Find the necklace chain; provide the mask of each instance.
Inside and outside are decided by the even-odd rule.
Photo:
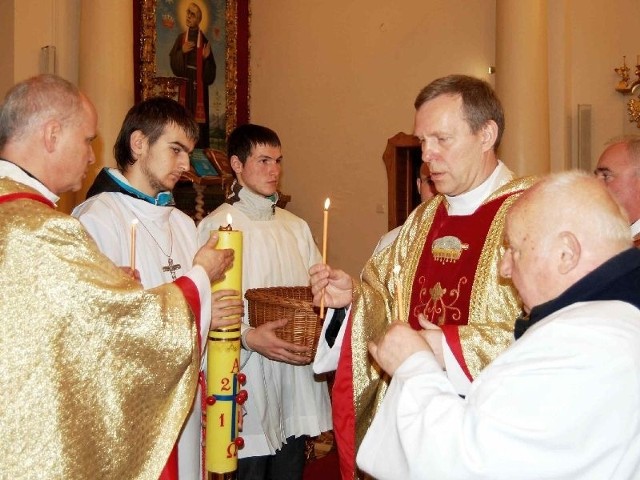
[[[180,264],[175,264],[171,257],[173,245],[172,231],[170,223],[170,212],[168,221],[170,245],[169,248],[169,254],[165,253],[164,249],[162,247],[156,239],[151,233],[147,227],[140,219],[132,209],[133,214],[139,222],[151,237],[156,244],[160,250],[167,258],[168,265],[162,267],[162,272],[168,272],[171,276],[174,281],[177,279],[176,271],[182,268]]]
[[[169,231],[170,246],[169,247],[169,253],[167,254],[159,243],[141,219],[137,215],[136,213],[132,211],[133,215],[137,218],[139,222],[146,231],[163,254],[165,256],[169,259],[171,259],[173,245],[172,230],[170,225],[170,221],[168,221]]]

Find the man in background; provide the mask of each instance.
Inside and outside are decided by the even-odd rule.
[[[210,144],[209,130],[210,126],[209,107],[209,87],[214,81],[216,77],[216,64],[211,51],[211,46],[208,40],[200,28],[200,24],[202,20],[202,11],[196,3],[190,3],[187,8],[186,15],[187,30],[177,37],[170,52],[170,67],[175,76],[186,78],[186,83],[179,88],[179,102],[187,107],[194,117],[199,127],[199,138],[196,148],[208,148]]]
[[[190,409],[198,379],[200,359],[197,337],[202,304],[210,300],[210,282],[220,278],[233,261],[232,250],[215,250],[216,237],[194,255],[193,267],[174,282],[147,290],[103,255],[78,220],[54,209],[60,193],[80,190],[88,165],[96,161],[91,145],[97,134],[97,114],[91,101],[68,81],[53,75],[40,75],[16,84],[7,94],[0,108],[0,289],[3,296],[0,307],[3,328],[0,343],[0,433],[4,449],[0,464],[0,472],[9,479],[43,474],[55,478],[158,478]]]
[[[600,157],[594,173],[605,185],[614,198],[623,206],[629,217],[635,246],[640,248],[640,136],[636,135],[609,140],[607,147]]]
[[[402,478],[421,479],[575,479],[637,479],[640,454],[640,418],[637,413],[640,400],[640,251],[632,247],[627,216],[599,182],[586,173],[573,171],[550,176],[526,191],[513,205],[507,216],[504,254],[500,266],[500,274],[514,283],[529,314],[516,321],[516,342],[478,375],[465,399],[460,398],[442,370],[424,335],[401,323],[394,323],[382,340],[368,347],[377,364],[392,376],[390,387],[358,453],[358,465],[379,480]]]
[[[306,439],[331,429],[331,409],[326,381],[314,377],[307,348],[282,340],[275,335],[275,329],[285,325],[288,319],[279,319],[253,328],[248,325],[249,319],[245,318],[242,327],[242,369],[247,375],[246,389],[249,393],[243,425],[244,448],[239,450],[238,478],[245,480],[301,480],[304,468]],[[228,138],[228,156],[235,178],[227,200],[198,224],[199,240],[204,243],[212,231],[228,224],[227,216],[231,215],[233,229],[243,232],[243,289],[302,286],[309,285],[309,268],[322,259],[306,221],[277,206],[278,196],[277,190],[282,168],[283,155],[280,139],[274,131],[261,125],[247,124],[237,127]]]
[[[129,265],[129,237],[132,222],[137,222],[136,269],[145,288],[150,288],[173,281],[191,269],[193,256],[197,250],[197,233],[194,221],[174,205],[172,191],[183,172],[189,168],[189,155],[198,139],[198,127],[188,111],[174,100],[161,96],[142,101],[130,109],[125,118],[114,147],[114,152],[117,168],[105,168],[99,173],[88,193],[88,199],[72,212],[79,219],[104,253],[117,265]],[[163,479],[198,480],[202,478],[202,395],[206,395],[205,372],[201,371],[199,386],[191,412],[165,470]],[[200,351],[205,355],[202,364],[206,365],[205,345],[210,324],[224,326],[224,316],[243,313],[243,305],[240,299],[222,299],[223,296],[239,296],[240,292],[225,290],[215,293],[201,305],[200,326]]]
[[[429,172],[429,168],[427,164],[423,162],[420,166],[416,180],[416,184],[421,203],[427,202],[437,194],[433,183],[431,180]],[[383,235],[380,239],[374,250],[374,254],[377,253],[388,246],[396,239],[401,228],[401,225]]]
[[[522,309],[513,285],[500,281],[497,273],[505,215],[513,201],[532,183],[530,179],[513,180],[513,175],[496,156],[504,128],[504,114],[499,100],[490,85],[477,78],[461,75],[451,75],[436,80],[425,87],[416,97],[414,135],[421,140],[422,160],[428,164],[435,188],[441,195],[415,209],[404,223],[395,242],[368,261],[363,270],[361,283],[354,282],[346,273],[321,264],[313,266],[310,272],[315,304],[319,304],[323,296],[327,307],[337,308],[351,306],[349,320],[342,323],[330,352],[332,358],[339,358],[332,398],[334,426],[344,480],[355,476],[355,452],[386,390],[387,380],[370,362],[366,342],[382,335],[390,323],[400,316],[415,329],[426,328],[418,322],[419,313],[427,316],[427,338],[439,361],[462,396],[467,393],[472,379],[499,353],[509,345],[513,337],[513,319]],[[334,331],[333,316],[330,322],[325,321],[327,331]],[[323,362],[323,372],[329,367],[328,362]]]

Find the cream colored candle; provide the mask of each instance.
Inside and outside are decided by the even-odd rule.
[[[138,219],[134,219],[131,221],[130,234],[130,267],[132,270],[132,275],[134,275],[136,259],[136,228],[139,221]]]
[[[323,219],[323,230],[322,253],[322,258],[323,264],[327,264],[327,248],[328,226],[328,213],[330,205],[330,199],[326,198],[324,206]],[[320,318],[324,318],[324,289],[323,292],[320,307]]]

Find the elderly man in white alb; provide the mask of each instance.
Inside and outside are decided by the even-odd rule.
[[[379,365],[393,377],[388,392],[363,441],[357,459],[359,467],[379,479],[575,479],[638,479],[640,462],[640,250],[633,248],[626,215],[597,180],[582,172],[567,172],[546,178],[523,194],[514,204],[507,217],[504,255],[499,269],[502,276],[512,281],[522,298],[527,314],[516,320],[516,342],[476,377],[465,400],[457,395],[422,334],[401,323],[394,323],[379,343],[370,342],[369,350]]]

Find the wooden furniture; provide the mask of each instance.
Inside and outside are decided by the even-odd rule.
[[[401,132],[388,139],[387,145],[383,155],[383,160],[386,166],[388,182],[388,229],[390,230],[403,223],[409,214],[420,202],[420,197],[416,182],[422,161],[420,141],[414,136]]]
[[[180,180],[173,190],[176,206],[194,219],[197,224],[210,212],[224,202],[227,193],[233,181],[233,174],[227,158],[224,152],[212,149],[205,149],[204,153],[219,175],[214,176],[198,176],[192,166],[188,171],[183,173]]]

